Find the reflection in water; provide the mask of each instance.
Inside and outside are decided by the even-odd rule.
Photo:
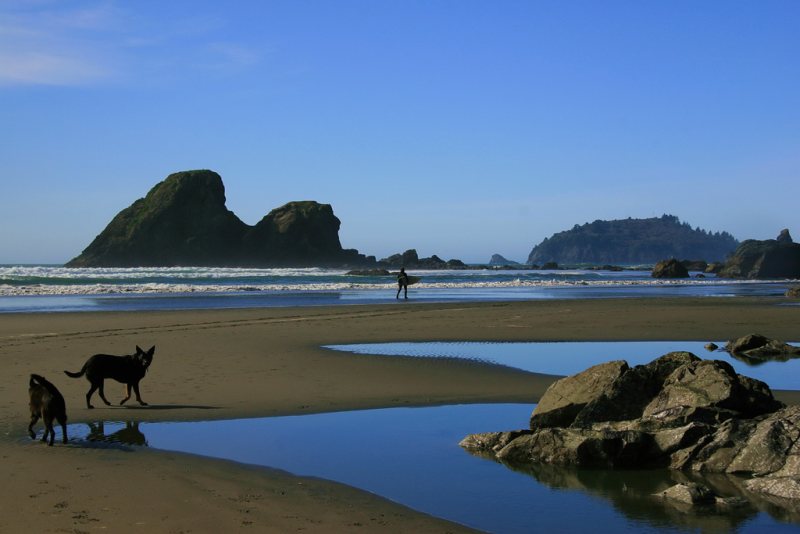
[[[656,527],[663,527],[695,529],[705,532],[730,532],[738,529],[757,515],[759,507],[772,512],[768,507],[759,506],[758,502],[747,498],[750,493],[743,490],[740,479],[724,475],[705,477],[695,473],[685,473],[668,469],[646,470],[592,470],[568,468],[544,464],[519,466],[505,464],[509,468],[532,477],[539,482],[555,489],[587,492],[606,501],[632,520],[644,522]],[[683,503],[654,496],[674,485],[687,482],[696,482],[710,488],[718,495],[726,497],[738,497],[739,506],[720,506],[712,505],[691,507]]]
[[[103,421],[87,423],[89,430],[84,439],[93,442],[98,442],[127,445],[144,446],[148,446],[147,440],[144,434],[139,428],[140,424],[138,421],[128,421],[124,423],[107,423]],[[105,426],[109,427],[108,434]]]
[[[157,448],[192,453],[285,470],[296,474],[333,480],[380,495],[417,510],[486,531],[504,533],[598,531],[620,533],[627,532],[693,530],[711,531],[796,532],[800,517],[748,496],[749,504],[724,510],[712,507],[684,510],[652,495],[695,475],[666,470],[634,471],[574,470],[545,465],[515,471],[465,452],[457,443],[467,434],[489,428],[518,428],[526,425],[534,405],[494,404],[369,410],[254,419],[175,423],[141,423],[141,432],[135,423],[108,423],[89,426],[99,438],[121,440],[134,429],[141,441]],[[696,479],[724,496],[746,495],[739,479],[724,476]],[[85,434],[86,425],[80,425],[75,435]]]

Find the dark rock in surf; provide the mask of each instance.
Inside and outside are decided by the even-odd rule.
[[[689,278],[689,273],[685,266],[675,259],[663,260],[657,263],[652,270],[651,275],[654,278],[668,279],[685,278]]]
[[[794,243],[788,231],[783,229],[777,239],[771,240],[746,240],[734,251],[718,274],[721,277],[732,278],[765,279],[800,278],[800,244]]]

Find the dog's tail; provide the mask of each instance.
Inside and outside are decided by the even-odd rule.
[[[84,375],[86,371],[87,366],[86,362],[79,372],[72,372],[65,370],[64,373],[68,376],[74,378],[78,378]]]

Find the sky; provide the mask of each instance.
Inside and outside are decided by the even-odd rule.
[[[420,255],[487,263],[493,253],[524,262],[534,245],[557,232],[598,219],[645,218],[670,213],[697,228],[730,232],[738,239],[769,239],[786,227],[800,240],[800,1],[716,1],[474,1],[470,0],[102,1],[0,0],[0,263],[62,263],[79,254],[117,213],[174,171],[211,168],[223,177],[228,209],[253,225],[271,210],[295,199],[330,203],[341,222],[341,245],[380,258],[414,247]]]

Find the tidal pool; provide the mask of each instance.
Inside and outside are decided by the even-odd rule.
[[[524,428],[535,405],[507,404],[482,404],[416,408],[397,408],[253,419],[180,423],[138,423],[112,422],[70,425],[71,436],[78,439],[153,447],[204,455],[286,470],[296,474],[330,479],[369,491],[423,512],[486,531],[504,533],[545,531],[650,532],[698,531],[797,532],[800,516],[758,501],[723,513],[712,509],[686,512],[650,495],[688,478],[686,474],[666,470],[644,471],[577,470],[545,466],[521,472],[463,451],[457,443],[469,433]],[[700,343],[647,343],[472,343],[386,344],[355,347],[360,352],[438,357],[465,357],[555,374],[569,374],[608,359],[626,359],[631,364],[643,363],[672,350],[689,350],[701,357],[728,358],[722,353],[707,354]],[[776,387],[800,389],[796,371],[779,371],[794,362],[780,363],[776,374],[788,375]],[[734,492],[739,479],[721,476],[704,482]],[[753,376],[769,365],[739,369],[740,362],[730,361],[738,371]],[[354,346],[337,346],[336,350],[352,350]]]
[[[703,359],[717,359],[729,362],[738,373],[764,381],[773,389],[800,389],[800,358],[790,359],[786,361],[769,361],[765,362],[735,358],[723,350],[707,351],[704,347],[708,342],[685,341],[627,342],[409,342],[341,345],[326,345],[327,349],[377,356],[400,356],[434,358],[459,358],[514,367],[528,371],[548,374],[567,375],[578,373],[593,365],[612,360],[625,359],[631,366],[647,363],[660,356],[672,351],[688,351]],[[723,347],[726,342],[716,341],[717,346]]]

